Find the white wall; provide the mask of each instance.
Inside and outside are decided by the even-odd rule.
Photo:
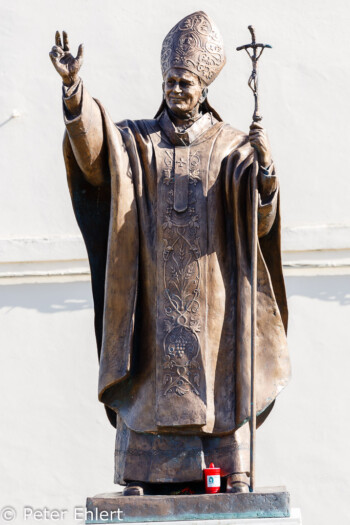
[[[347,523],[350,518],[346,498],[349,489],[347,433],[350,429],[346,375],[350,363],[347,324],[349,317],[350,263],[350,178],[348,173],[349,115],[348,92],[350,69],[347,64],[348,29],[350,6],[347,0],[265,0],[179,1],[153,0],[75,0],[63,5],[51,0],[2,0],[0,7],[0,42],[1,54],[0,121],[2,190],[0,196],[0,332],[2,355],[1,377],[0,486],[0,508],[12,504],[21,515],[23,505],[70,509],[84,503],[85,496],[113,489],[114,433],[97,401],[97,359],[94,345],[92,304],[85,251],[72,211],[65,180],[61,144],[64,127],[61,114],[60,81],[48,57],[56,29],[67,29],[73,51],[81,41],[85,43],[85,62],[81,73],[88,90],[103,102],[114,119],[153,117],[161,99],[160,46],[165,34],[182,16],[201,8],[214,17],[226,41],[227,65],[209,91],[210,101],[226,121],[247,131],[252,113],[252,96],[246,84],[251,68],[246,54],[233,49],[249,40],[248,24],[255,24],[258,39],[273,45],[262,57],[260,83],[262,108],[281,182],[284,260],[291,317],[289,340],[294,372],[292,383],[282,395],[270,419],[258,433],[258,482],[263,485],[285,483],[292,493],[293,505],[301,507],[305,524]],[[15,108],[21,116],[8,120]]]

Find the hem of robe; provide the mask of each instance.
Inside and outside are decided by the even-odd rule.
[[[122,419],[118,414],[115,454],[115,473],[114,482],[123,485],[130,481],[139,481],[151,483],[166,483],[195,482],[203,480],[203,469],[208,467],[211,462],[222,469],[221,474],[223,476],[236,472],[249,472],[250,464],[249,425],[245,425],[238,430],[228,435],[220,437],[205,437],[175,434],[149,434],[135,432],[128,428]]]

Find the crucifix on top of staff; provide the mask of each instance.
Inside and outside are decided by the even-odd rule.
[[[255,486],[255,468],[256,422],[256,402],[255,379],[256,357],[256,320],[257,298],[257,241],[258,237],[257,226],[258,196],[258,192],[257,177],[259,169],[259,164],[257,154],[255,151],[252,172],[252,233],[251,256],[251,391],[250,404],[251,404],[250,417],[250,490],[254,492]],[[252,62],[252,72],[248,81],[248,85],[253,92],[255,105],[253,115],[253,124],[263,120],[259,111],[258,78],[257,64],[265,48],[271,48],[272,46],[256,42],[255,31],[251,24],[248,28],[252,37],[252,43],[235,48],[238,51],[245,49]],[[254,129],[254,124],[250,128]]]

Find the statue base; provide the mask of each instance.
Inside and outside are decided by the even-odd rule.
[[[208,520],[270,518],[290,518],[290,497],[284,486],[258,489],[253,493],[228,494],[224,493],[217,494],[142,496],[124,496],[120,493],[102,494],[87,499],[86,510],[86,524],[97,524],[153,522]],[[302,523],[293,521],[289,523]]]

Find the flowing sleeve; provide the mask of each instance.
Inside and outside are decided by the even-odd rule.
[[[63,86],[63,115],[69,141],[77,163],[80,169],[87,181],[94,186],[99,186],[106,182],[107,158],[106,154],[107,152],[104,137],[103,121],[100,107],[97,101],[94,100],[84,86],[80,79],[77,84],[68,89]]]

